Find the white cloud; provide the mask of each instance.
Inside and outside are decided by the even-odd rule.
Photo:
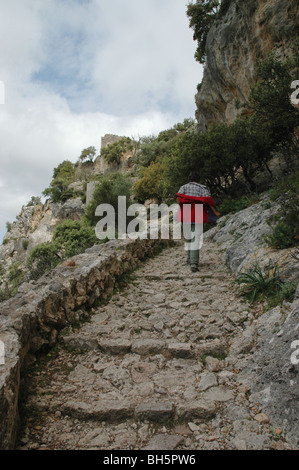
[[[201,68],[194,60],[195,45],[188,24],[185,2],[181,0],[125,0],[49,0],[45,2],[33,0],[11,0],[0,4],[0,27],[2,39],[0,43],[0,80],[5,84],[5,103],[0,105],[0,241],[5,231],[5,222],[14,220],[22,205],[27,203],[32,195],[39,195],[50,182],[54,168],[65,159],[76,161],[83,148],[94,145],[99,152],[101,137],[108,133],[133,136],[154,134],[194,115],[196,85],[201,79]]]

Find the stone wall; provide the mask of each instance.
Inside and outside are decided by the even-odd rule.
[[[63,328],[88,318],[93,307],[112,293],[119,277],[135,268],[141,260],[151,255],[166,242],[161,240],[112,240],[106,244],[94,246],[82,254],[72,258],[45,275],[37,281],[31,281],[21,286],[16,296],[0,305],[0,339],[1,345],[4,349],[4,360],[0,361],[0,449],[13,449],[15,444],[18,430],[18,415],[21,386],[27,358],[31,355],[48,348],[54,347],[59,338],[59,333]]]

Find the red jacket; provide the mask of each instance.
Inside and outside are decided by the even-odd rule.
[[[186,194],[177,193],[175,197],[179,198],[179,203],[180,207],[177,214],[176,218],[178,222],[195,223],[215,223],[218,217],[214,213],[209,206],[216,206],[214,199],[211,197],[197,197],[185,195]],[[202,218],[196,219],[195,205],[202,204],[203,208]],[[191,206],[184,214],[184,204]]]

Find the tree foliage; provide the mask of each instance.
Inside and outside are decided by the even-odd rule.
[[[172,148],[166,161],[166,169],[164,173],[167,182],[166,186],[169,194],[186,181],[189,173],[195,170],[200,176],[202,183],[206,183],[215,195],[235,197],[240,193],[254,193],[256,189],[256,177],[259,172],[266,170],[272,178],[269,163],[273,157],[273,153],[278,151],[285,161],[291,163],[292,167],[298,163],[298,151],[296,135],[296,129],[299,125],[299,111],[290,103],[291,84],[295,77],[296,63],[293,58],[283,62],[271,56],[260,64],[257,83],[252,88],[249,101],[249,113],[238,118],[231,124],[220,124],[211,126],[205,133],[199,133],[195,131],[183,132],[177,138],[172,140]]]
[[[159,203],[162,201],[164,194],[164,184],[165,162],[152,162],[148,167],[144,168],[141,172],[140,178],[135,183],[133,189],[134,195],[139,202],[143,202],[148,199],[157,199]]]
[[[187,7],[187,15],[189,19],[189,25],[193,30],[193,38],[197,43],[197,47],[195,55],[196,60],[200,63],[204,64],[206,60],[206,44],[208,33],[213,23],[217,17],[221,1],[217,0],[198,0],[194,3],[190,2]]]
[[[117,141],[109,145],[101,150],[101,155],[107,163],[115,163],[119,165],[121,161],[121,157],[127,152],[133,150],[133,144],[131,139],[127,137],[122,137]]]
[[[110,204],[115,210],[116,216],[118,212],[118,196],[125,196],[127,199],[127,204],[130,204],[131,191],[132,183],[131,178],[127,175],[123,175],[119,173],[113,173],[111,174],[102,175],[95,189],[92,199],[86,208],[84,218],[90,226],[95,226],[98,220],[98,219],[95,215],[95,211],[98,205],[103,204]]]
[[[83,150],[82,151],[78,161],[82,162],[86,161],[88,162],[92,162],[96,154],[96,148],[93,146],[91,146],[87,148]]]
[[[53,174],[53,178],[51,182],[49,187],[44,190],[42,194],[46,197],[50,197],[53,202],[64,202],[72,197],[73,197],[73,191],[68,188],[69,184],[73,181],[75,170],[75,166],[71,161],[65,160],[55,168]]]
[[[282,146],[289,147],[294,147],[295,128],[299,126],[299,109],[293,106],[290,99],[291,93],[291,84],[298,76],[298,66],[299,68],[298,54],[294,53],[291,57],[284,61],[279,60],[275,58],[274,54],[270,54],[265,60],[258,64],[257,75],[258,78],[256,83],[251,89],[249,100],[251,110],[256,123],[256,127],[267,136],[271,143],[272,150]]]

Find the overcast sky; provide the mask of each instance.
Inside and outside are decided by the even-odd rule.
[[[171,127],[187,118],[194,118],[196,86],[202,79],[202,67],[193,59],[196,47],[186,14],[186,0],[2,0],[0,4],[0,243],[6,230],[6,221],[13,222],[21,209],[33,196],[39,196],[51,181],[54,168],[64,160],[76,161],[85,147],[94,146],[100,154],[101,137],[108,133],[135,137],[154,134]]]

